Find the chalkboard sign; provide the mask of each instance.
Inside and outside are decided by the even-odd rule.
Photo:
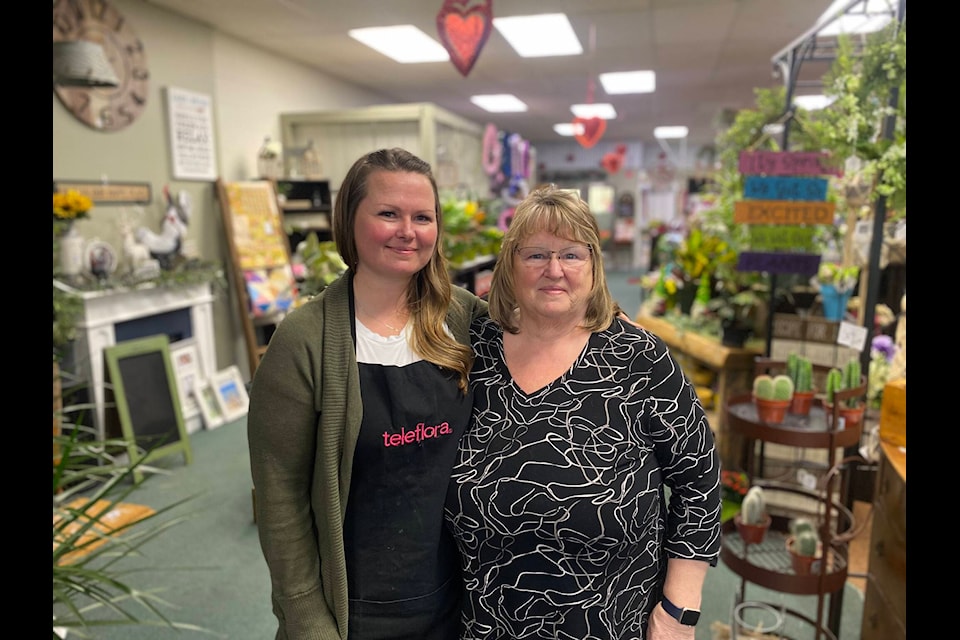
[[[120,343],[104,350],[109,382],[112,389],[122,436],[127,441],[131,463],[143,459],[141,463],[175,453],[183,453],[187,464],[192,461],[192,453],[181,410],[174,371],[169,352],[169,338],[165,335],[156,335]],[[142,481],[142,473],[134,471],[135,482]]]

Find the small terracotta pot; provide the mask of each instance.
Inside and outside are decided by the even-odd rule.
[[[768,513],[764,522],[758,525],[744,523],[739,512],[734,517],[734,523],[741,538],[745,544],[760,544],[763,540],[771,524],[772,519]]]
[[[786,539],[786,548],[790,555],[793,571],[798,575],[810,575],[814,573],[819,573],[820,567],[818,563],[822,557],[822,542],[818,542],[817,546],[817,550],[814,556],[806,556],[795,553],[793,549],[794,537],[791,536]]]
[[[813,399],[816,391],[812,390],[807,392],[794,392],[789,410],[789,413],[804,416],[809,415]]]
[[[842,405],[839,409],[839,416],[844,419],[844,428],[854,426],[862,423],[865,407],[863,403],[853,408]],[[824,401],[824,408],[828,415],[832,415],[833,409],[833,405]]]
[[[778,424],[782,423],[787,413],[787,409],[791,406],[792,400],[770,400],[754,397],[754,402],[756,407],[759,420],[769,424]]]

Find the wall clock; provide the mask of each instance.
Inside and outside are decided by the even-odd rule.
[[[130,125],[143,111],[147,101],[149,73],[144,46],[128,21],[113,5],[105,0],[56,0],[53,5],[53,41],[86,40],[100,43],[120,82],[117,87],[103,88],[66,87],[54,85],[54,90],[62,103],[73,115],[85,124],[99,131],[118,131]]]

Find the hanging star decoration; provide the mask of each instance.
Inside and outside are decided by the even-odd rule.
[[[470,72],[489,37],[492,23],[492,0],[482,0],[478,2],[470,0],[446,0],[436,17],[436,24],[441,42],[450,55],[451,62],[465,78]]]

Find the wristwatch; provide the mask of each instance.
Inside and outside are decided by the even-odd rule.
[[[683,625],[692,626],[696,625],[700,616],[700,611],[695,609],[681,608],[672,603],[664,594],[661,600],[661,605],[666,612]]]

